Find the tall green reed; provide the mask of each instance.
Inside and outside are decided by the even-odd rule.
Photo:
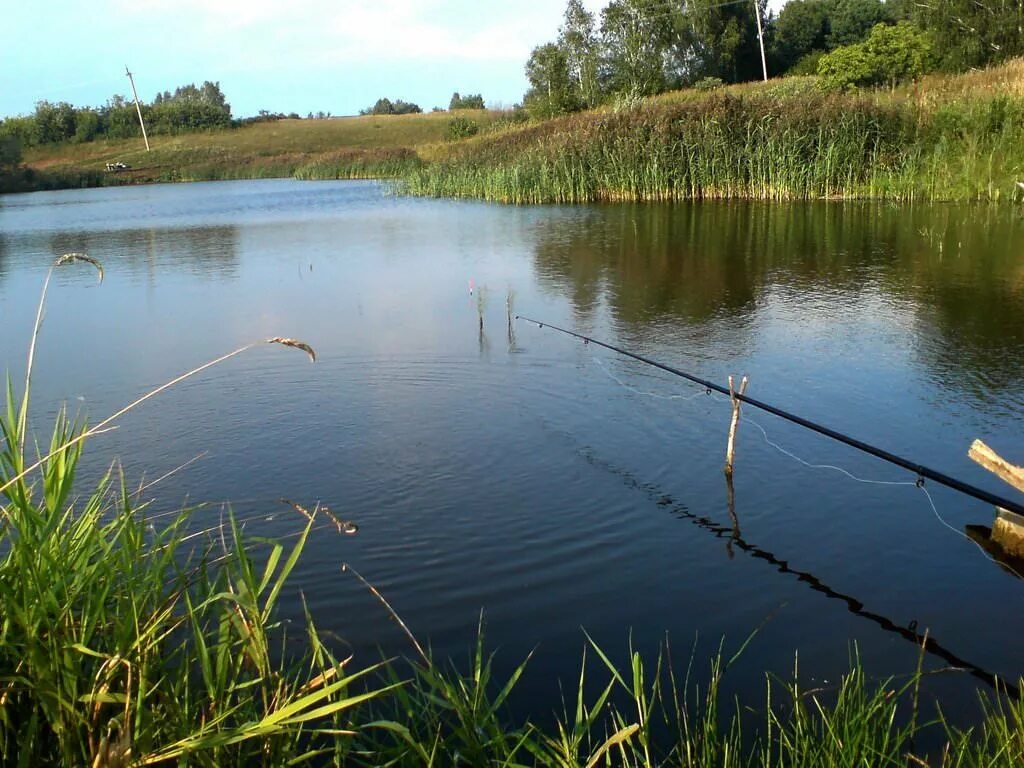
[[[1015,179],[1024,172],[1024,98],[988,93],[924,103],[907,96],[901,100],[884,99],[872,94],[825,94],[799,89],[792,91],[765,88],[761,91],[701,94],[689,98],[653,100],[623,112],[597,111],[557,119],[456,146],[437,161],[405,173],[405,191],[418,195],[477,198],[518,204],[737,198],[772,200],[847,198],[998,200],[1012,197]]]
[[[47,446],[35,446],[29,435],[32,363],[45,296],[45,287],[30,348],[25,390],[19,398],[8,378],[5,412],[0,417],[0,486],[4,499],[0,506],[0,764],[13,766],[56,765],[124,766],[169,763],[210,766],[343,761],[354,707],[387,689],[366,682],[374,668],[352,671],[334,656],[309,621],[296,651],[277,617],[277,603],[315,524],[311,518],[292,547],[249,539],[233,520],[197,535],[187,508],[155,528],[120,472],[113,466],[84,494],[75,488],[84,442],[139,403],[217,362],[205,364],[142,397],[93,428],[59,411]],[[299,341],[279,338],[272,341],[310,351]],[[88,257],[59,259],[56,266]]]

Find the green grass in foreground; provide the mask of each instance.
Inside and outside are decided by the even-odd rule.
[[[437,152],[432,161],[408,175],[405,188],[412,194],[472,198],[515,203],[571,203],[620,200],[647,201],[713,198],[789,199],[870,198],[901,200],[1002,200],[1019,195],[1016,182],[1024,179],[1024,60],[1019,59],[989,70],[953,77],[934,76],[897,91],[824,94],[812,78],[792,78],[729,88],[713,92],[687,91],[664,95],[618,109],[604,108],[458,144]]]
[[[189,512],[153,519],[113,471],[82,495],[74,485],[83,446],[114,418],[89,428],[60,414],[38,461],[27,452],[30,374],[20,399],[8,384],[5,412],[0,413],[0,717],[0,765],[121,767],[163,764],[198,766],[548,766],[552,768],[759,766],[865,766],[1020,766],[1024,760],[1024,704],[1004,696],[982,697],[977,728],[960,731],[920,704],[921,665],[903,681],[869,682],[857,659],[835,688],[815,691],[768,679],[765,700],[721,703],[718,690],[733,660],[718,653],[704,672],[691,658],[680,678],[667,650],[652,663],[631,650],[628,668],[618,669],[592,641],[556,725],[542,728],[510,716],[508,705],[526,662],[505,680],[495,680],[480,632],[468,671],[434,661],[424,653],[410,661],[358,667],[335,657],[309,617],[297,636],[287,637],[276,612],[280,597],[318,518],[313,514],[293,546],[247,537],[234,521],[197,534],[189,528]],[[917,746],[925,733],[942,746],[925,755]],[[30,340],[29,371],[37,337]],[[198,374],[217,360],[176,379]]]

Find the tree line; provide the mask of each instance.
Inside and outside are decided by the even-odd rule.
[[[414,103],[404,101],[400,99],[393,101],[388,98],[380,98],[370,107],[360,110],[359,115],[389,115],[418,114],[422,112],[421,107]],[[481,110],[485,109],[485,103],[481,94],[468,94],[464,96],[457,91],[452,94],[449,104],[448,111],[477,109]],[[438,107],[434,107],[434,112],[444,111]]]
[[[762,26],[769,74],[821,74],[824,86],[841,88],[897,82],[933,69],[955,72],[992,64],[1024,53],[1024,3],[1019,0],[930,0],[926,3],[907,0],[790,0],[777,15],[768,12],[766,0],[612,0],[597,16],[586,9],[580,0],[568,0],[557,39],[534,48],[525,68],[530,87],[523,102],[532,117],[544,118],[620,100],[630,100],[688,86],[743,82],[763,77],[757,22]]]
[[[135,103],[117,94],[100,107],[76,107],[66,102],[39,101],[33,114],[0,119],[0,140],[13,141],[23,147],[62,142],[82,143],[101,138],[128,138],[142,136]],[[201,86],[189,84],[178,87],[174,92],[166,91],[157,94],[152,102],[140,104],[147,131],[152,134],[176,134],[193,131],[228,127],[232,125],[231,108],[218,82],[205,81]]]

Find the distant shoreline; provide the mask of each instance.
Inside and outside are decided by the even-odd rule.
[[[1007,202],[1024,198],[1019,182],[1024,176],[1024,58],[1003,65],[961,75],[934,75],[901,89],[825,94],[812,78],[790,78],[713,89],[676,91],[620,108],[607,107],[539,122],[516,125],[505,113],[474,110],[456,113],[350,117],[343,120],[279,120],[228,130],[159,138],[148,155],[137,139],[37,147],[26,153],[26,173],[8,192],[139,183],[270,178],[399,180],[409,194],[523,204],[720,199],[796,200],[852,199]],[[477,136],[451,141],[446,136],[454,116],[472,120],[479,129]],[[124,162],[131,168],[115,173],[102,170],[107,162]]]

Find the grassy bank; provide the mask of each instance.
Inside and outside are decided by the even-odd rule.
[[[83,447],[153,396],[255,346],[249,344],[179,376],[90,428],[58,414],[49,442],[38,445],[29,433],[31,371],[39,329],[39,320],[29,344],[29,373],[20,394],[9,383],[0,433],[0,765],[121,767],[171,764],[197,766],[540,766],[553,768],[754,766],[795,767],[1018,766],[1024,761],[1024,705],[1009,691],[981,696],[974,729],[952,727],[924,692],[928,675],[964,673],[925,668],[926,657],[902,679],[871,680],[854,657],[848,674],[825,688],[806,689],[797,679],[767,679],[762,696],[726,703],[719,692],[738,654],[755,652],[747,642],[731,653],[676,663],[668,647],[652,659],[630,650],[620,667],[591,641],[579,668],[565,670],[566,697],[552,723],[541,726],[511,710],[527,661],[503,680],[495,678],[480,629],[467,667],[434,660],[410,634],[409,659],[375,664],[351,655],[342,641],[322,637],[308,613],[304,626],[286,626],[277,616],[290,577],[310,536],[345,536],[355,529],[322,510],[295,505],[296,537],[287,544],[245,534],[243,522],[228,518],[210,528],[198,529],[188,511],[154,515],[115,469],[84,490],[77,473]],[[519,701],[516,707],[545,716],[551,705]],[[77,253],[57,260],[62,269],[84,261],[101,266]],[[296,340],[275,338],[270,343],[314,352]],[[392,607],[369,585],[384,612]]]
[[[618,200],[645,201],[714,198],[788,199],[871,198],[902,200],[1004,200],[1018,194],[1016,181],[1024,179],[1024,60],[961,76],[933,76],[895,91],[825,94],[812,78],[792,78],[707,91],[681,91],[616,108],[604,108],[442,148],[407,177],[408,190],[414,194],[474,198],[513,203],[569,203]]]
[[[461,114],[485,128],[504,117],[502,112],[474,110],[468,112],[269,121],[233,129],[150,138],[152,151],[147,152],[141,139],[105,140],[77,144],[45,145],[25,151],[26,172],[14,185],[23,189],[61,188],[155,182],[290,177],[309,179],[400,177],[420,166],[419,148],[445,142],[450,121]],[[129,171],[106,173],[105,164],[118,162],[131,166]]]

